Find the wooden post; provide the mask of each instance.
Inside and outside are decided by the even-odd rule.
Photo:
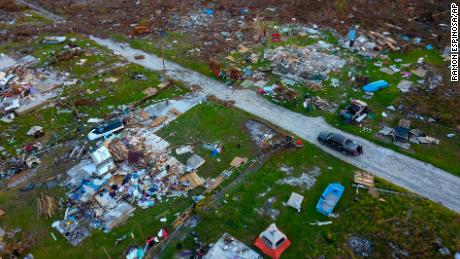
[[[141,237],[144,241],[145,239],[145,238],[142,230],[138,222],[136,220],[136,224],[141,235]]]
[[[108,259],[112,259],[112,258],[104,246],[102,247],[104,251],[107,256]]]

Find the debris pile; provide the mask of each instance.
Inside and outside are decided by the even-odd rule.
[[[1,120],[5,122],[10,122],[14,119],[15,115],[21,115],[39,108],[46,104],[52,99],[58,96],[62,91],[60,87],[69,76],[65,73],[58,73],[48,68],[36,68],[34,67],[38,60],[31,56],[26,56],[17,61],[5,56],[0,58],[0,92],[2,97],[0,99],[0,112]]]
[[[203,257],[204,259],[221,258],[240,258],[255,259],[259,259],[263,257],[251,249],[243,243],[239,241],[229,234],[225,232],[222,237],[210,248],[207,254]]]
[[[47,195],[43,195],[43,193],[40,198],[37,198],[37,206],[39,214],[45,216],[46,218],[50,218],[54,217],[57,206],[55,198]]]
[[[348,244],[350,248],[352,248],[356,256],[363,257],[369,257],[371,254],[372,250],[372,246],[370,241],[362,237],[356,236],[352,236],[348,238]]]
[[[276,134],[276,132],[264,124],[253,120],[248,120],[245,124],[245,125],[249,131],[252,139],[256,144],[256,145],[260,147],[264,147],[266,146],[268,141],[272,139]]]
[[[145,210],[166,199],[187,195],[187,191],[204,184],[204,180],[196,174],[196,169],[204,163],[203,159],[195,154],[187,160],[187,165],[183,164],[170,154],[171,148],[169,143],[155,134],[162,125],[151,126],[151,123],[146,123],[142,116],[137,112],[133,112],[124,120],[128,122],[121,133],[115,134],[105,140],[99,147],[89,154],[89,159],[85,158],[67,172],[68,178],[65,184],[70,190],[66,195],[68,199],[66,212],[63,220],[54,222],[53,226],[73,245],[77,245],[90,234],[92,229],[97,229],[108,232],[122,223],[135,211],[135,206]],[[151,115],[144,116],[147,120],[164,115],[168,115],[168,122],[174,119],[179,114],[189,109],[202,100],[203,96],[173,101],[167,104],[159,103],[140,111]]]
[[[346,61],[337,56],[324,53],[320,51],[318,45],[313,45],[305,47],[278,47],[274,49],[266,49],[263,57],[271,62],[273,69],[273,73],[297,81],[317,81],[326,79],[330,72],[341,69],[346,63]]]

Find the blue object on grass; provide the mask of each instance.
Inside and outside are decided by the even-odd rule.
[[[433,50],[433,48],[432,44],[428,44],[428,46],[427,44],[425,48],[428,50]]]
[[[363,91],[368,92],[375,92],[380,90],[389,86],[389,84],[387,81],[383,80],[377,80],[379,81],[372,82],[362,87]]]
[[[326,188],[320,198],[316,206],[317,211],[327,216],[328,216],[333,213],[332,212],[336,206],[342,195],[344,191],[344,187],[341,184],[337,183],[330,183]]]
[[[205,14],[209,15],[213,15],[214,14],[214,10],[213,9],[205,8],[203,10]]]

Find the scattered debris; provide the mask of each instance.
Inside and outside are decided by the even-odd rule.
[[[313,169],[307,172],[303,172],[300,176],[296,177],[292,176],[284,178],[281,179],[277,181],[277,184],[287,184],[292,186],[296,186],[300,187],[302,191],[309,190],[316,182],[316,180],[320,173],[320,168],[315,166]]]
[[[55,212],[57,208],[57,205],[54,197],[53,197],[47,195],[43,195],[43,194],[39,197],[41,198],[37,198],[37,207],[39,215],[42,215],[46,217],[47,218],[51,218],[55,216]]]
[[[333,223],[332,221],[325,221],[319,222],[321,221],[318,221],[310,223],[310,225],[314,225],[319,226],[329,225]]]
[[[297,193],[293,192],[292,192],[290,197],[287,203],[287,205],[294,208],[300,213],[301,205],[304,198],[305,197]]]
[[[348,239],[348,246],[353,249],[354,252],[356,256],[363,257],[368,257],[371,255],[372,251],[372,246],[370,241],[362,237],[356,236],[350,236]]]
[[[236,239],[228,233],[224,233],[222,237],[215,243],[203,257],[205,259],[221,258],[224,259],[240,258],[251,259],[262,259],[262,257],[257,253],[241,242]]]
[[[274,49],[266,49],[263,57],[271,62],[273,69],[273,73],[297,81],[305,82],[309,80],[322,80],[326,79],[329,73],[341,69],[346,63],[346,61],[336,56],[323,53],[319,51],[317,45],[311,45],[313,46],[301,47],[278,47]]]

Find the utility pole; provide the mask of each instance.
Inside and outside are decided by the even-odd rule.
[[[165,80],[166,78],[166,74],[165,57],[165,53],[164,38],[166,35],[165,29],[165,25],[166,17],[161,17],[160,36],[161,57],[162,59],[162,80]]]

